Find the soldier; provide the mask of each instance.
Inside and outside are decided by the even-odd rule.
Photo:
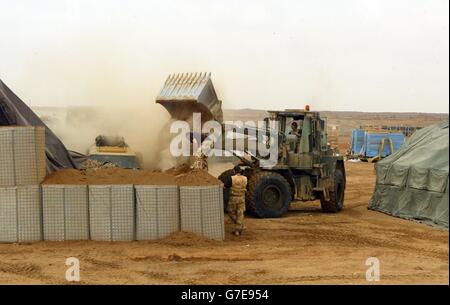
[[[192,165],[191,166],[192,169],[197,169],[201,170],[208,171],[208,162],[207,157],[205,154],[201,153],[194,155],[194,160]]]
[[[234,166],[234,174],[231,178],[231,186],[230,197],[228,207],[228,212],[230,216],[234,223],[233,233],[237,236],[241,235],[245,228],[244,223],[245,201],[245,196],[247,185],[247,177],[243,176],[243,170],[238,166]]]
[[[291,128],[292,130],[288,133],[291,135],[297,135],[295,136],[300,137],[300,131],[298,127],[298,123],[295,121],[294,120],[291,124]]]
[[[202,140],[201,144],[193,156],[193,163],[191,166],[192,169],[198,169],[206,171],[208,171],[208,158],[206,154],[207,153],[213,148],[213,140],[202,135]]]

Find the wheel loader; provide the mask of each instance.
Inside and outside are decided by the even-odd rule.
[[[326,120],[320,117],[320,112],[311,111],[308,106],[303,109],[290,109],[283,111],[268,111],[269,116],[263,121],[267,122],[266,129],[258,129],[257,136],[275,132],[270,128],[277,127],[275,133],[278,138],[278,146],[276,162],[270,166],[262,166],[263,157],[250,153],[244,148],[245,155],[234,154],[240,160],[239,165],[244,168],[244,174],[248,179],[246,198],[246,208],[249,213],[261,218],[270,218],[279,217],[286,213],[292,201],[310,201],[319,199],[323,212],[334,213],[341,211],[344,204],[344,196],[346,185],[346,177],[343,157],[334,152],[327,141],[327,131]],[[218,100],[209,74],[203,73],[169,75],[155,102],[164,106],[175,119],[187,120],[195,112],[202,112],[202,121],[212,119],[222,123],[223,117],[220,100]],[[222,173],[218,178],[226,185],[233,173],[233,168]],[[233,129],[235,133],[246,136],[250,127],[240,126]],[[226,209],[230,189],[224,188],[224,204]],[[258,136],[255,141],[263,141]],[[300,126],[294,131],[294,125]]]

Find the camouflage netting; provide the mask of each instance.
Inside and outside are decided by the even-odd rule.
[[[377,178],[375,190],[369,205],[369,209],[380,211],[398,217],[417,220],[429,224],[448,228],[449,218],[449,120],[440,123],[415,132],[413,136],[394,154],[376,164]]]

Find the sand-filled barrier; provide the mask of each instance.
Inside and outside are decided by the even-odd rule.
[[[21,242],[32,242],[42,240],[40,189],[38,185],[33,185],[31,186],[21,186],[0,188],[0,242],[12,243]]]
[[[223,188],[219,185],[206,185],[202,186],[180,186],[180,200],[181,222],[181,231],[191,232],[215,240],[224,240],[225,236],[224,221],[223,194]]]
[[[53,241],[78,240],[89,240],[89,208],[88,189],[86,185],[42,185],[43,219],[43,236],[44,240]]]
[[[130,241],[135,240],[135,211],[134,190],[133,185],[120,184],[122,185],[89,185],[89,206],[90,234],[92,240],[103,241]]]
[[[46,174],[45,138],[45,129],[41,127],[23,126],[18,126],[4,127],[0,126],[0,187],[5,186],[15,186],[36,185],[42,182]]]
[[[174,185],[161,186],[153,185],[141,185],[135,186],[136,208],[136,240],[151,240],[163,238],[170,234],[180,230],[179,194],[178,186]]]
[[[73,222],[81,222],[80,229],[83,233],[88,226],[91,239],[112,241],[123,240],[151,240],[163,238],[181,229],[187,231],[213,239],[224,240],[223,203],[221,181],[204,171],[192,169],[182,166],[165,172],[148,170],[131,170],[119,168],[103,168],[83,170],[66,169],[54,173],[48,176],[41,185],[47,194],[43,198],[44,204],[44,227],[49,221],[49,217],[45,215],[53,215],[52,227],[43,232],[52,232],[50,240],[64,240],[69,239],[67,232]],[[65,211],[77,201],[84,207],[83,198],[87,201],[89,208],[89,226],[85,225],[79,214],[70,216]],[[88,196],[83,192],[79,192],[78,197],[72,192],[77,188],[84,187],[88,189]],[[70,192],[71,200],[63,199],[59,205],[55,203],[55,198],[60,198]],[[47,212],[49,206],[55,206],[58,211]],[[78,220],[72,220],[78,216]],[[47,233],[43,237],[51,235]]]

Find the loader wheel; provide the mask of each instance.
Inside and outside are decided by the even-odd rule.
[[[247,210],[254,215],[261,218],[273,218],[280,217],[287,212],[291,199],[291,189],[289,184],[283,176],[277,173],[265,171],[261,171],[254,174],[249,177],[248,187],[246,197]]]
[[[228,169],[230,170],[227,170],[220,175],[219,175],[218,179],[224,183],[224,184],[228,182],[234,174],[234,170],[232,169]],[[229,199],[230,195],[230,188],[228,187],[224,187],[223,192],[223,197],[224,211],[227,212]]]
[[[335,173],[334,190],[329,192],[330,200],[326,201],[323,194],[320,195],[321,208],[323,212],[328,213],[336,213],[342,210],[344,203],[344,196],[346,184],[345,179],[343,172],[340,168],[336,168]]]

